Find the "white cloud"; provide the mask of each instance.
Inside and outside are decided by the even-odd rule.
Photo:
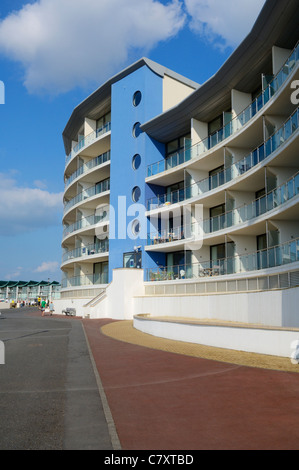
[[[47,189],[47,184],[45,180],[35,180],[34,183],[35,187],[41,189]]]
[[[10,176],[0,173],[0,235],[8,236],[33,231],[37,229],[61,224],[62,211],[63,205],[63,193],[51,193],[42,189],[23,187],[18,186],[17,181]]]
[[[48,272],[52,273],[56,271],[59,267],[59,263],[55,261],[49,262],[43,262],[35,271],[35,272],[40,273]]]
[[[23,272],[23,268],[21,267],[17,267],[14,272],[5,276],[5,279],[8,280],[12,280],[19,279],[22,272]]]
[[[161,41],[171,38],[184,26],[186,16],[182,10],[182,3],[178,0],[171,0],[166,5],[157,0],[83,0],[39,0],[32,4],[27,4],[19,11],[13,12],[0,23],[0,52],[23,65],[25,73],[24,83],[29,92],[48,92],[53,93],[66,92],[77,86],[84,86],[96,83],[99,84],[119,70],[132,55],[135,59],[140,57],[140,51],[144,55]],[[138,57],[134,56],[133,51],[138,51]]]
[[[266,0],[243,0],[239,2],[232,0],[185,0],[186,9],[188,13],[192,18],[190,25],[191,29],[215,44],[220,47],[237,47],[251,30]]]

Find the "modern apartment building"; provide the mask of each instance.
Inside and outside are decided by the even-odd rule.
[[[145,313],[231,320],[280,326],[299,326],[297,311],[299,296],[299,163],[298,155],[299,99],[299,49],[298,40],[299,6],[297,0],[268,0],[249,34],[216,74],[201,86],[147,59],[143,58],[107,81],[73,111],[63,133],[66,155],[63,231],[62,290],[62,304],[69,307],[71,302],[95,317],[130,318],[135,314]]]
[[[30,302],[36,300],[34,299],[41,298],[47,300],[60,300],[60,290],[61,286],[59,282],[55,281],[0,281],[0,300],[5,301],[12,301],[16,302],[21,301],[26,301]]]

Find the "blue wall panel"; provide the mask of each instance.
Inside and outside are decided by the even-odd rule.
[[[152,72],[146,65],[114,84],[112,88],[111,120],[112,124],[111,133],[111,161],[110,184],[110,205],[114,208],[115,218],[115,239],[110,239],[109,252],[109,283],[112,279],[112,269],[123,267],[123,253],[134,252],[134,247],[140,246],[142,253],[142,267],[146,269],[156,266],[157,261],[161,265],[165,255],[149,256],[144,250],[148,229],[145,216],[146,201],[151,195],[151,190],[145,183],[147,165],[162,159],[164,154],[164,145],[154,141],[142,132],[136,139],[132,132],[135,122],[144,123],[162,112],[163,92],[163,78]],[[134,237],[130,226],[136,217],[141,221],[141,231],[139,237]],[[137,206],[132,199],[132,190],[137,185],[141,191],[141,196]],[[132,161],[135,154],[139,154],[141,158],[141,165],[137,170],[133,170]],[[133,104],[133,96],[136,91],[141,91],[142,97],[140,104],[136,108]],[[111,229],[114,221],[110,220]]]

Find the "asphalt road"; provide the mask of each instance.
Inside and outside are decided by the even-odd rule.
[[[16,310],[4,310],[0,316],[0,339],[5,345],[5,364],[0,366],[0,450],[113,450],[97,382],[81,320],[63,319],[30,316],[30,309],[23,308]]]

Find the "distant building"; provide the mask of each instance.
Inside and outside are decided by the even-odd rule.
[[[137,313],[147,313],[229,319],[279,325],[299,325],[297,309],[299,300],[299,217],[298,103],[291,99],[294,84],[299,78],[299,51],[298,40],[299,4],[297,0],[268,0],[250,33],[215,75],[201,86],[145,58],[140,60],[110,79],[75,108],[63,132],[66,156],[62,249],[63,247],[61,298],[66,306],[70,301],[94,317],[130,318]]]
[[[40,298],[50,300],[55,300],[60,299],[60,290],[61,286],[59,282],[53,281],[54,282],[40,281],[41,282],[35,281],[0,281],[0,299],[10,301],[14,300],[15,302],[20,301],[32,301],[40,297]]]

